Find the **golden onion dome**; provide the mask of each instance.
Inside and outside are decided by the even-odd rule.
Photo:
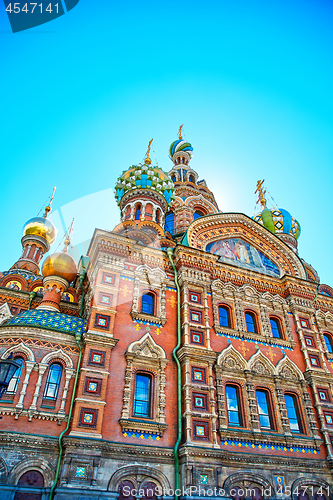
[[[42,268],[42,273],[43,277],[52,276],[57,276],[65,279],[69,284],[76,278],[78,270],[75,260],[66,252],[59,252],[48,256],[44,261]]]
[[[23,236],[32,235],[36,235],[45,239],[50,245],[54,242],[56,238],[57,231],[55,227],[52,222],[48,219],[43,217],[34,217],[26,222],[23,228]]]

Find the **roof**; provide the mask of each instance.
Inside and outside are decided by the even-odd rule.
[[[22,326],[35,327],[44,329],[57,331],[74,335],[77,333],[82,334],[86,329],[87,321],[82,318],[61,313],[54,311],[36,309],[34,310],[29,310],[14,316],[0,326],[2,327],[13,326]]]

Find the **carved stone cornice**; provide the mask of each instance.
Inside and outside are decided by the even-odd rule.
[[[134,419],[130,419],[120,418],[119,423],[123,432],[136,432],[152,434],[157,434],[161,437],[167,426],[167,424],[161,423],[154,421],[150,421]]]
[[[153,316],[151,315],[133,311],[131,311],[131,316],[133,320],[144,321],[151,323],[158,324],[164,326],[167,320],[167,318],[162,318],[157,316]]]
[[[96,346],[100,346],[100,347],[113,349],[113,347],[117,344],[119,340],[114,338],[112,335],[103,332],[99,332],[91,330],[87,330],[89,331],[83,333],[82,336],[83,341],[85,345],[93,343]]]

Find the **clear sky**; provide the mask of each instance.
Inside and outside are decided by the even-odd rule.
[[[329,226],[333,183],[333,97],[333,4],[331,0],[236,0],[115,2],[111,0],[80,0],[79,4],[67,14],[45,25],[12,35],[3,5],[0,1],[1,78],[0,139],[2,241],[0,252],[0,270],[6,270],[19,258],[22,226],[26,220],[36,215],[56,185],[54,209],[60,209],[67,225],[75,215],[75,244],[90,238],[94,226],[111,230],[118,220],[118,210],[113,198],[113,189],[117,176],[129,166],[143,160],[149,139],[154,138],[153,147],[158,164],[167,171],[172,165],[167,155],[168,146],[175,138],[179,125],[183,123],[186,138],[194,147],[192,166],[214,192],[221,210],[254,214],[256,181],[263,178],[277,205],[290,211],[300,222],[299,254],[317,270],[323,283],[333,284],[332,255],[333,237]],[[61,231],[59,210],[53,218]]]

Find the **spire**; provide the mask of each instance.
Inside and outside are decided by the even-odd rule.
[[[153,139],[151,139],[148,145],[148,147],[145,157],[144,163],[148,165],[149,164],[151,164],[150,156],[150,152],[151,146]]]
[[[258,192],[258,199],[256,203],[258,204],[259,202],[265,210],[267,201],[265,197],[266,191],[263,187],[263,184],[265,180],[264,179],[261,181],[259,180],[257,181],[256,190],[254,194],[257,194]]]
[[[45,208],[45,212],[43,217],[46,218],[48,217],[49,212],[52,212],[52,205],[56,188],[54,186],[52,194],[50,198],[50,202],[48,204]]]
[[[179,127],[178,134],[179,140],[182,140],[183,139],[182,134],[182,129],[184,125],[183,124]]]
[[[64,244],[63,252],[67,253],[68,252],[68,248],[71,243],[71,236],[73,232],[74,223],[74,219],[73,217],[70,228],[69,229],[67,234],[65,235]]]

